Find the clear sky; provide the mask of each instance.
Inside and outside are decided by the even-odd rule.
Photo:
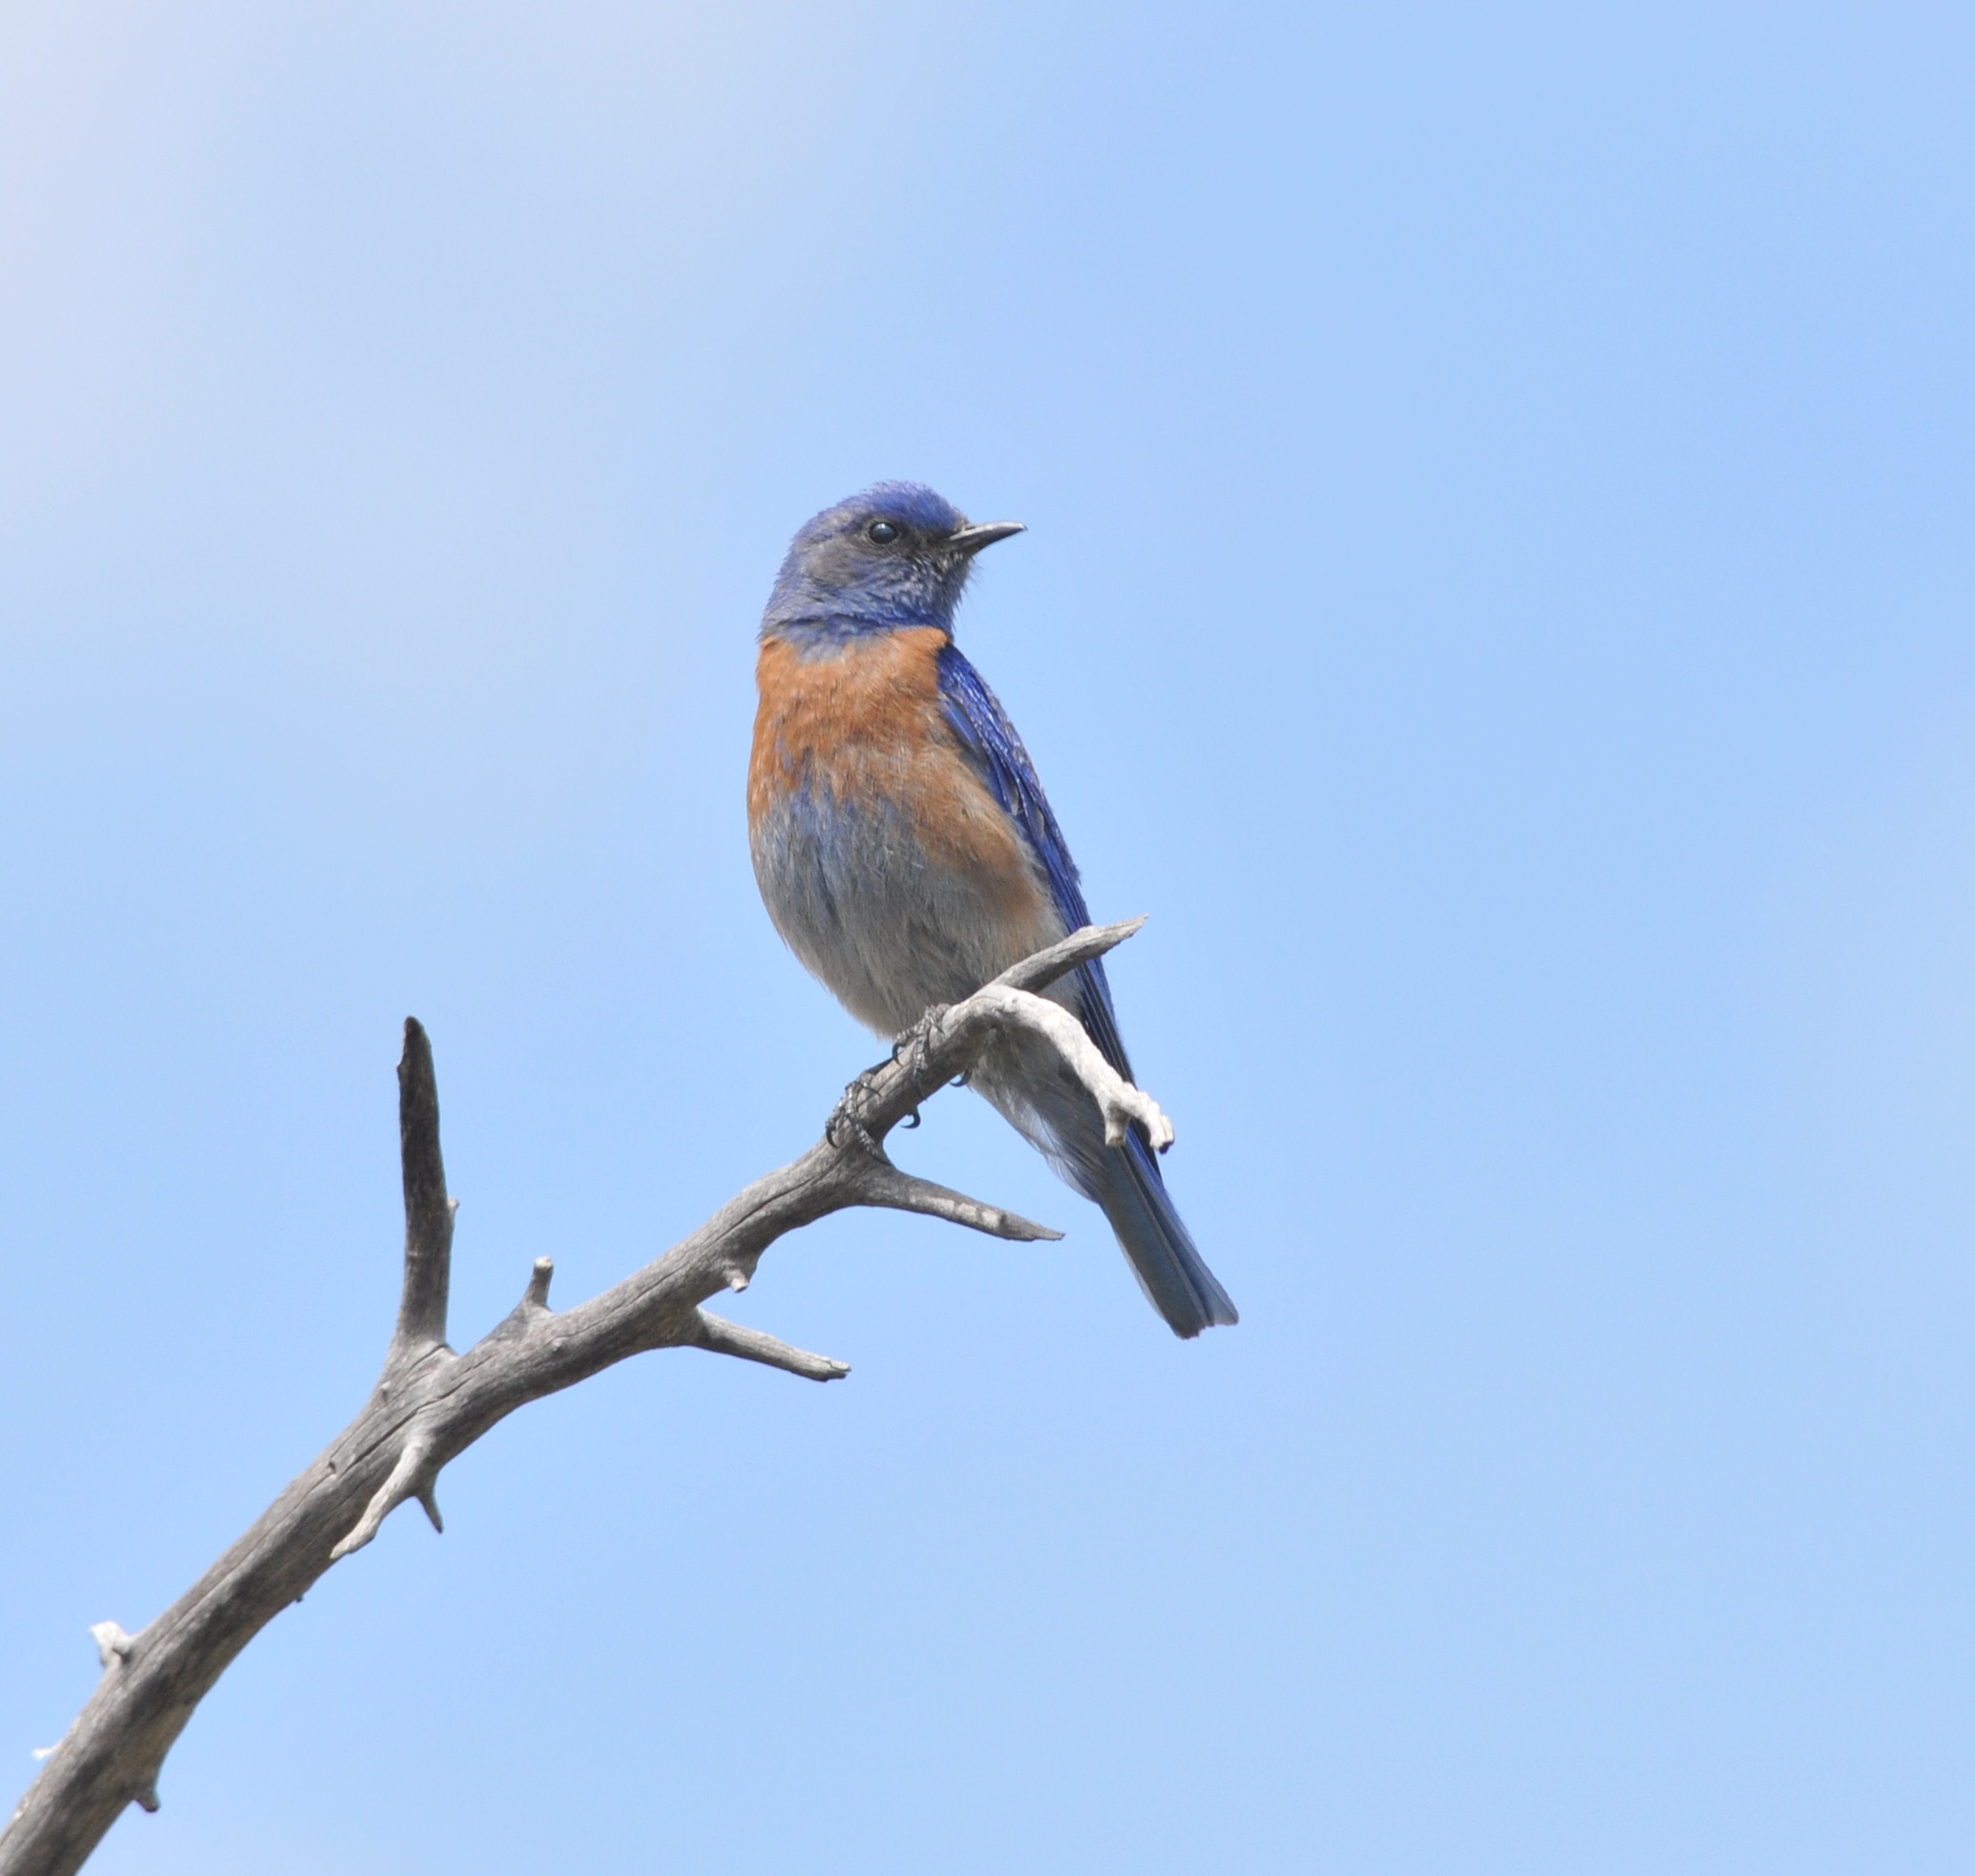
[[[399,1249],[393,1064],[408,1011],[431,1028],[459,1215],[454,1340],[495,1321],[547,1253],[565,1301],[606,1286],[808,1142],[872,1045],[782,950],[756,900],[742,828],[754,623],[789,532],[867,481],[907,475],[1032,532],[986,558],[960,635],[1025,732],[1103,917],[1151,915],[1113,973],[1138,1071],[1180,1128],[1168,1178],[1244,1323],[1180,1345],[1144,1305],[1103,1227],[975,1099],[943,1094],[903,1160],[1069,1231],[1061,1245],[1007,1247],[920,1220],[854,1215],[779,1246],[733,1314],[855,1364],[832,1388],[686,1352],[644,1359],[506,1423],[443,1478],[444,1538],[408,1511],[252,1646],[167,1761],[159,1816],[127,1815],[98,1857],[105,1872],[1964,1872],[1975,1859],[1970,1144],[1975,1119],[1970,25],[1947,6],[793,6],[25,4],[0,19],[0,1805],[90,1690],[95,1620],[137,1628],[169,1603],[360,1405],[390,1326]]]

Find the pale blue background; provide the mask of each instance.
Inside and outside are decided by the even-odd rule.
[[[645,1360],[509,1423],[444,1478],[445,1538],[407,1513],[253,1646],[167,1762],[161,1815],[117,1825],[103,1871],[1535,1872],[1965,1871],[1975,1859],[1970,1174],[1975,1106],[1970,28],[1948,7],[1064,8],[32,5],[0,19],[0,1758],[10,1797],[93,1684],[89,1622],[152,1618],[355,1410],[376,1370],[396,1284],[395,1049],[407,1010],[433,1031],[459,1225],[454,1335],[484,1330],[550,1252],[565,1301],[610,1282],[806,1142],[872,1045],[782,952],[755,900],[740,816],[755,616],[792,527],[865,480],[909,474],[1033,532],[988,559],[961,632],[1028,736],[1103,917],[1152,914],[1114,979],[1140,1072],[1181,1127],[1170,1178],[1245,1323],[1181,1346],[1144,1306],[1100,1224],[975,1101],[942,1096],[902,1157],[1070,1230],[1062,1246],[1004,1247],[920,1221],[855,1216],[777,1248],[736,1314],[856,1364],[832,1389],[687,1353]]]

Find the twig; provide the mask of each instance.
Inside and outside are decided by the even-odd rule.
[[[1002,1036],[1017,1031],[1043,1040],[1093,1095],[1114,1146],[1135,1123],[1161,1148],[1172,1134],[1155,1104],[1118,1078],[1070,1015],[1034,993],[1132,936],[1143,920],[1076,932],[953,1007],[929,1013],[889,1060],[853,1083],[854,1113],[794,1163],[753,1183],[678,1246],[594,1299],[559,1314],[547,1307],[552,1261],[536,1259],[523,1296],[502,1321],[462,1355],[446,1343],[454,1203],[446,1192],[431,1048],[421,1024],[408,1019],[399,1071],[401,1152],[407,1225],[401,1305],[378,1385],[356,1418],[183,1597],[134,1637],[110,1621],[95,1627],[103,1677],[0,1834],[0,1876],[73,1876],[129,1802],[154,1810],[162,1761],[200,1702],[254,1635],[340,1560],[366,1546],[397,1506],[415,1500],[440,1528],[434,1484],[446,1465],[513,1411],[644,1351],[690,1345],[822,1381],[841,1379],[849,1366],[705,1313],[701,1305],[722,1290],[746,1288],[764,1251],[787,1233],[848,1207],[873,1206],[920,1212],[1014,1241],[1057,1238],[1050,1229],[899,1170],[883,1153],[885,1136]]]
[[[387,1368],[413,1358],[425,1348],[445,1342],[449,1303],[451,1252],[456,1203],[448,1196],[440,1144],[437,1089],[429,1037],[415,1018],[407,1018],[399,1067],[401,1160],[407,1231],[401,1305]]]

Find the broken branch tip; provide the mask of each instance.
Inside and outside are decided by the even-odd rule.
[[[115,1620],[95,1623],[89,1631],[97,1647],[101,1666],[106,1670],[116,1661],[129,1659],[135,1641]]]

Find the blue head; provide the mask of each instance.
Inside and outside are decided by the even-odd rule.
[[[1019,523],[971,524],[961,513],[930,488],[911,482],[885,482],[851,497],[815,516],[795,535],[764,614],[763,634],[817,643],[836,643],[865,633],[929,625],[948,631],[977,552],[1022,529]]]

